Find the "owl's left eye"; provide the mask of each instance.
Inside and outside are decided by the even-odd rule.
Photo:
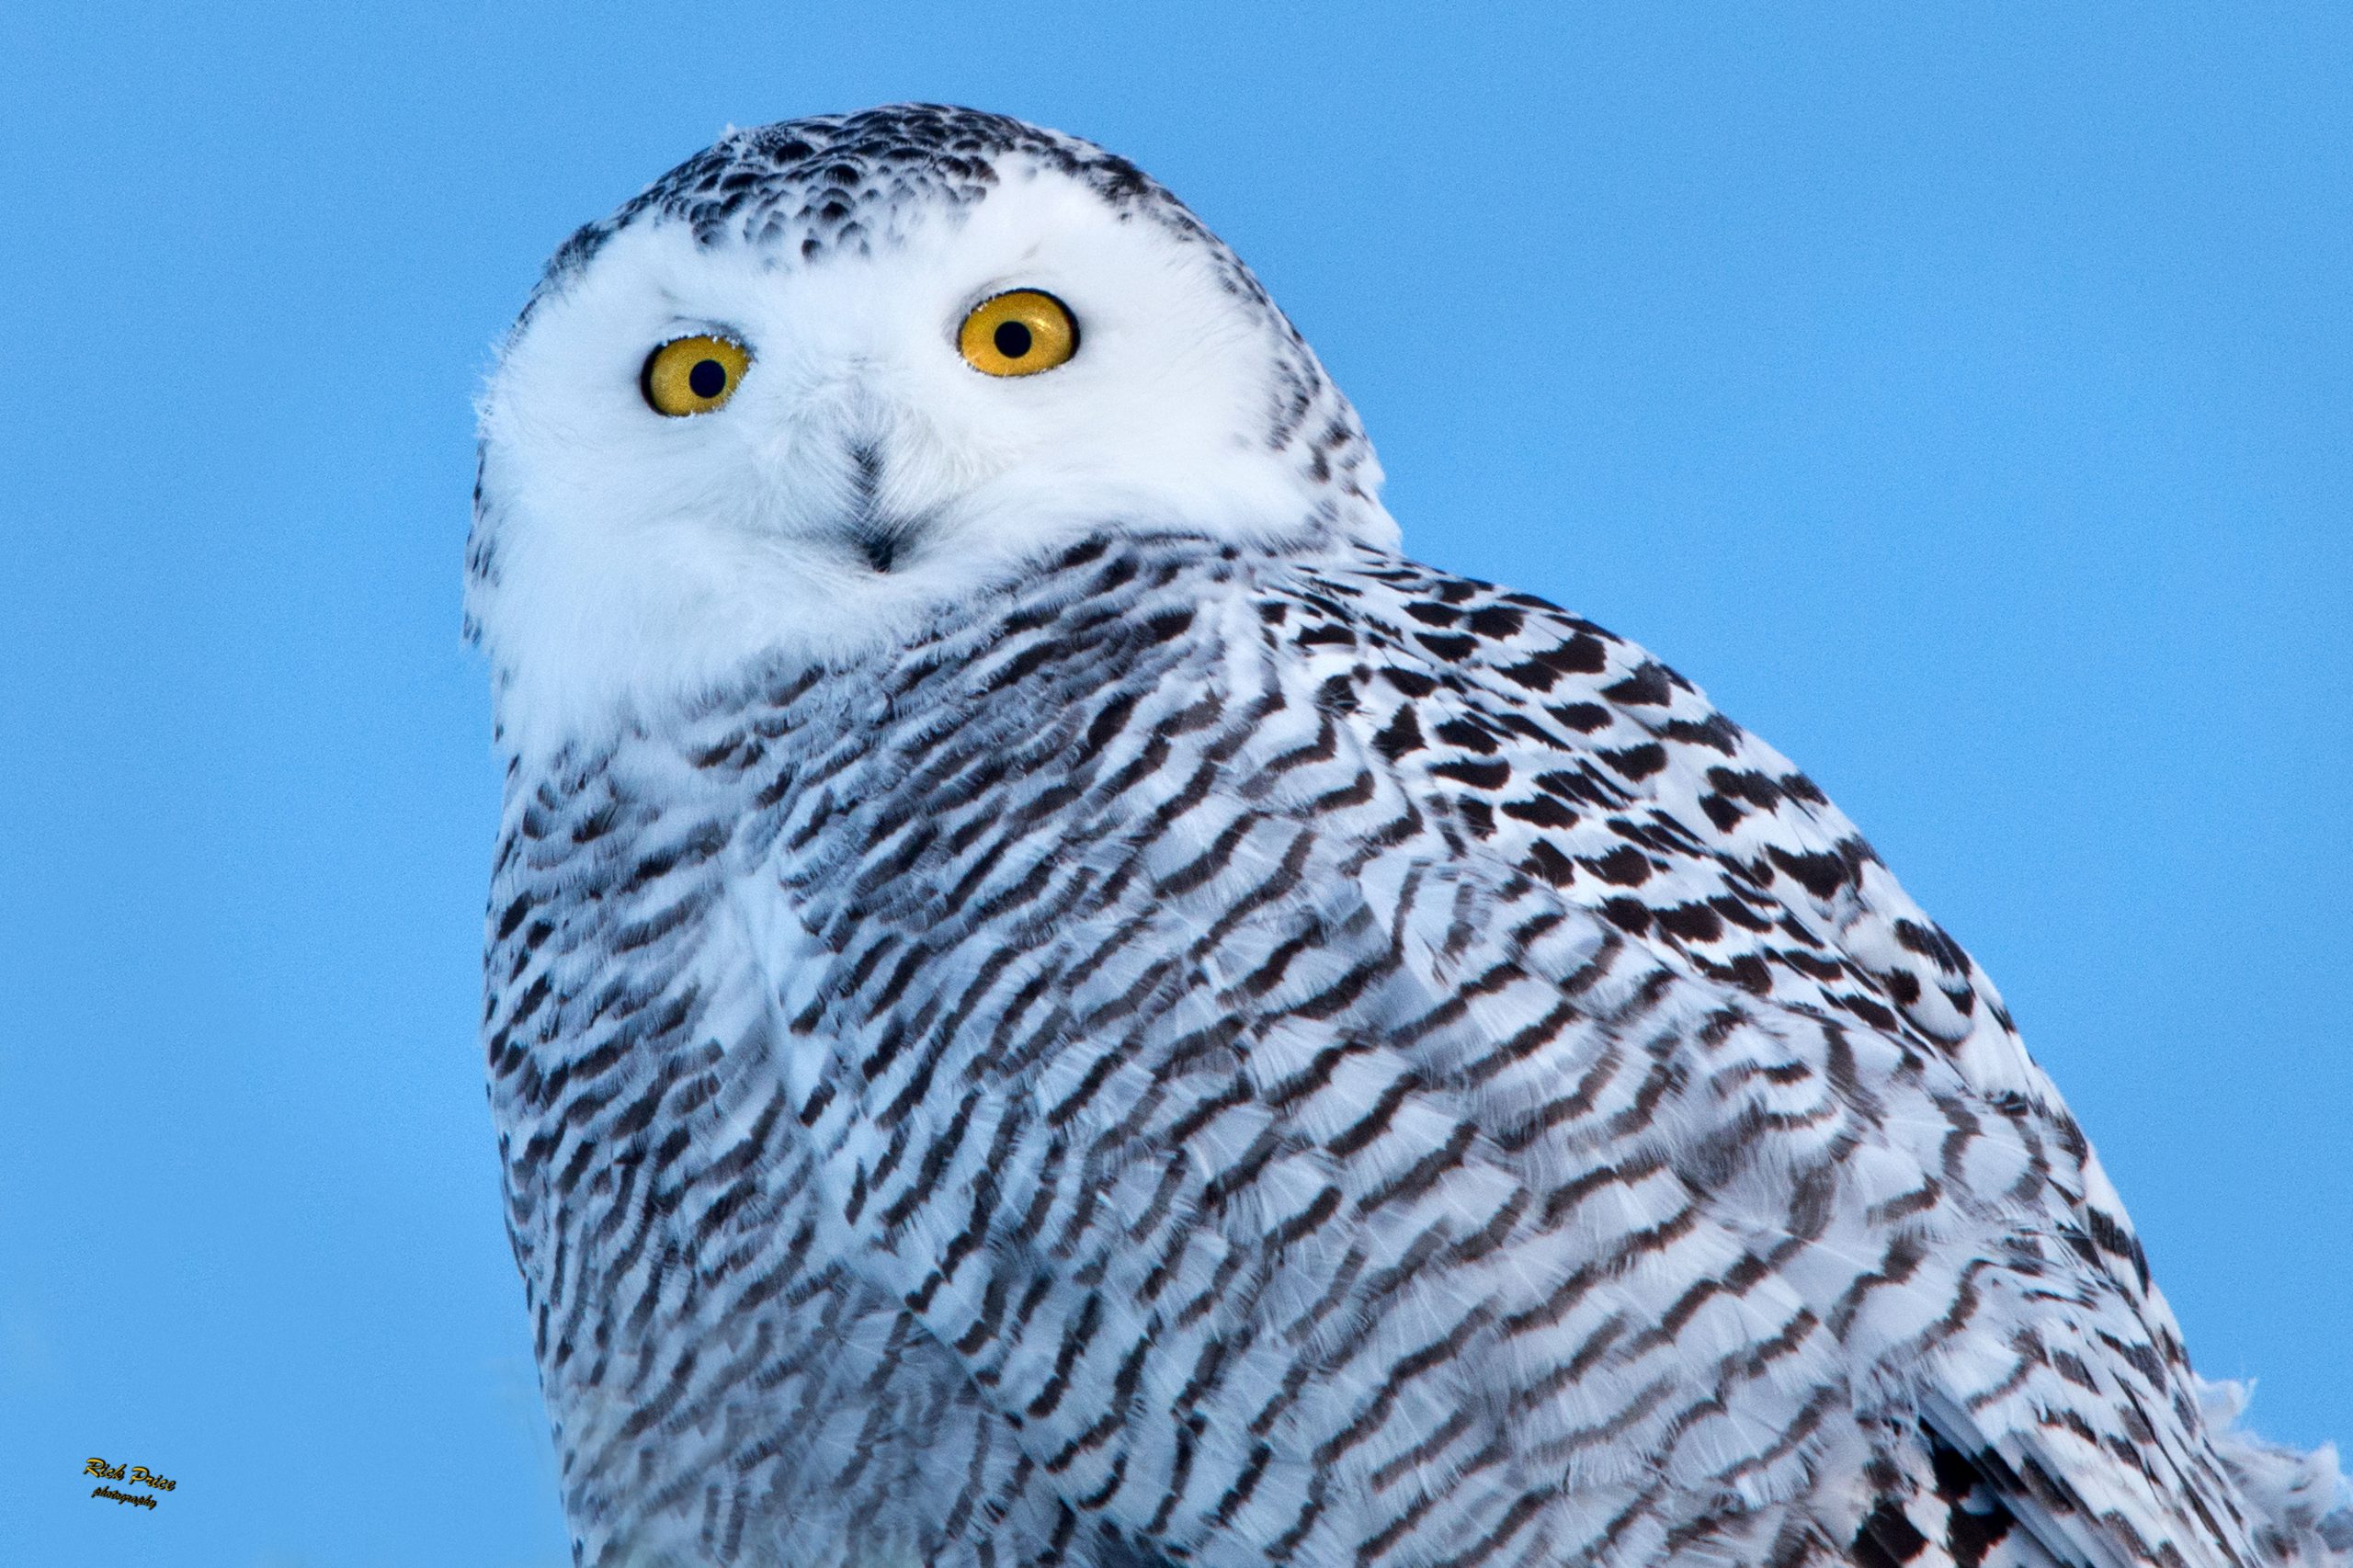
[[[731,400],[752,360],[748,350],[734,339],[712,335],[697,335],[666,342],[651,352],[642,372],[641,386],[645,401],[654,411],[666,416],[678,417],[713,412]]]
[[[1078,323],[1063,301],[1039,290],[1016,290],[983,300],[970,312],[958,332],[958,350],[972,368],[997,378],[1028,376],[1056,368],[1071,359],[1078,348]]]

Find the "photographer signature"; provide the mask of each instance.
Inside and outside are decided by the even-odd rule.
[[[126,1468],[122,1465],[108,1466],[103,1459],[94,1457],[87,1460],[83,1474],[98,1476],[104,1480],[127,1480],[130,1484],[143,1485],[154,1490],[174,1490],[176,1481],[151,1472],[145,1466],[130,1466],[126,1479]],[[119,1491],[103,1484],[93,1488],[91,1495],[153,1509],[158,1500],[152,1494],[141,1495]]]

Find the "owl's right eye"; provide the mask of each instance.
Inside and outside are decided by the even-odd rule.
[[[646,402],[654,411],[665,416],[679,417],[713,412],[731,400],[752,360],[748,350],[734,339],[712,335],[696,335],[664,343],[650,354],[642,371],[641,389]]]

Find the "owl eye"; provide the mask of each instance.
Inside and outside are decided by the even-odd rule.
[[[1055,297],[1035,290],[1017,290],[994,296],[977,304],[965,318],[958,335],[959,350],[967,362],[983,372],[998,377],[1027,376],[1056,368],[1073,358],[1079,343],[1079,327],[1070,310]]]
[[[748,350],[740,343],[723,336],[699,335],[673,340],[657,347],[646,359],[640,381],[645,402],[658,414],[674,417],[710,413],[724,405],[733,395],[752,359]]]

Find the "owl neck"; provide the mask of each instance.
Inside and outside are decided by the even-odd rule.
[[[807,670],[847,672],[881,664],[918,639],[1006,613],[1008,603],[1060,571],[1072,551],[1188,540],[1176,555],[1302,562],[1367,547],[1393,551],[1397,527],[1374,499],[1330,491],[1280,524],[1227,517],[1204,527],[1191,519],[1070,517],[1058,526],[997,530],[997,549],[912,553],[888,573],[781,551],[704,552],[692,571],[565,584],[539,563],[505,559],[488,593],[478,579],[470,604],[470,631],[491,657],[496,746],[506,758],[533,771],[562,753],[597,748],[631,733],[665,731],[759,678]]]

